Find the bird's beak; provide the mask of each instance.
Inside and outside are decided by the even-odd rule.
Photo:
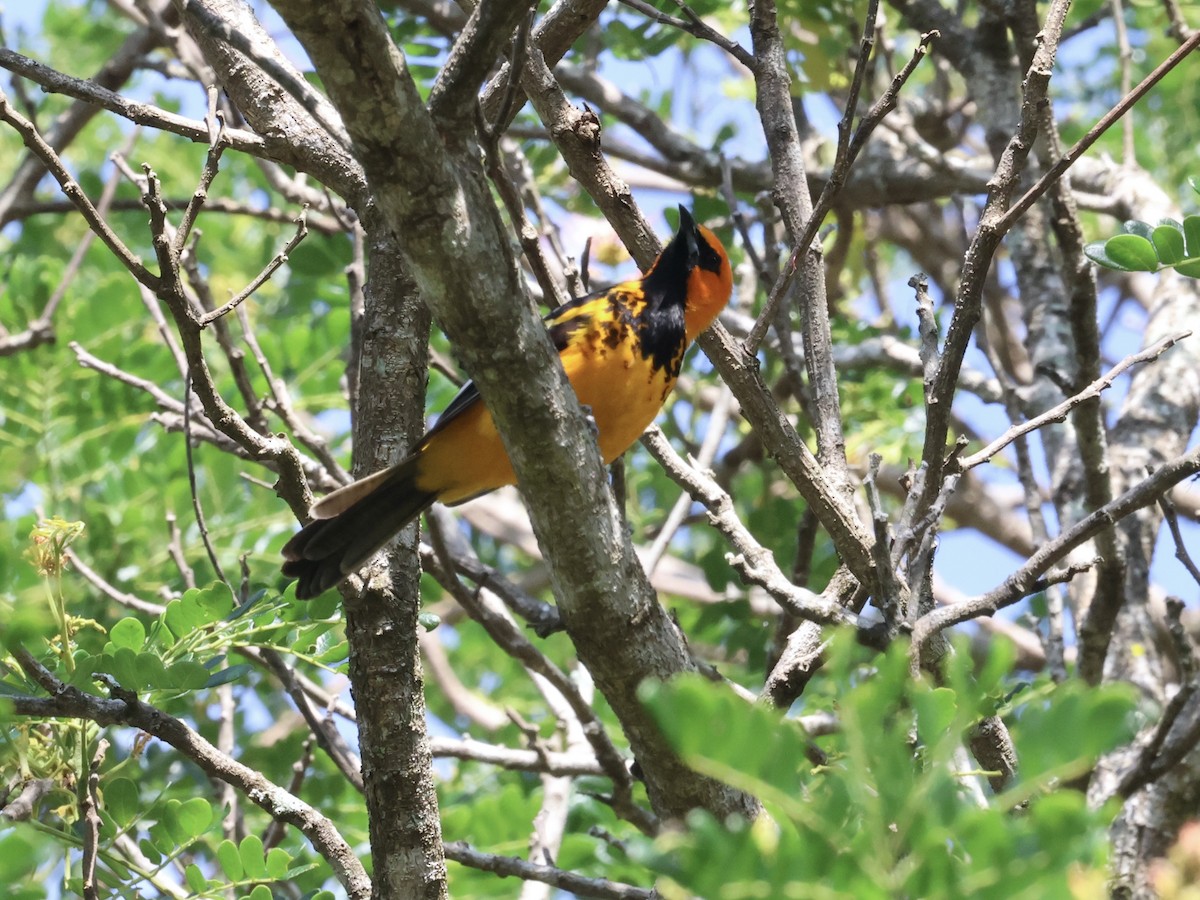
[[[684,242],[686,250],[686,271],[691,272],[699,263],[699,250],[697,226],[691,214],[681,203],[678,207],[680,219],[679,228],[676,237]]]

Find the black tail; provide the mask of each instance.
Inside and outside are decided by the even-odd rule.
[[[400,530],[415,519],[435,501],[436,495],[418,488],[416,482],[418,456],[414,455],[393,466],[351,484],[328,495],[312,507],[314,520],[300,530],[283,548],[283,575],[299,579],[295,595],[300,599],[314,598],[360,568]]]

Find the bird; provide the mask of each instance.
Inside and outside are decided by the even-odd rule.
[[[578,400],[593,424],[603,462],[607,465],[623,454],[651,424],[677,381],[686,349],[726,306],[732,292],[732,270],[721,240],[680,205],[678,230],[643,276],[570,301],[546,315],[543,321]],[[312,599],[358,570],[396,534],[435,502],[454,506],[517,480],[493,420],[474,384],[468,380],[405,459],[332,492],[313,505],[310,521],[284,545],[282,574],[297,579],[296,598]]]

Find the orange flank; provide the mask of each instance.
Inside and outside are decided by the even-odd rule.
[[[680,206],[680,228],[644,276],[569,302],[546,316],[546,324],[571,385],[596,424],[599,449],[606,465],[624,453],[653,421],[677,380],[685,351],[698,334],[708,327],[727,303],[733,286],[730,264],[719,239]],[[300,579],[295,592],[300,599],[313,598],[358,569],[397,532],[434,502],[456,504],[517,481],[497,430],[473,383],[467,383],[404,461],[333,492],[312,507],[313,520],[284,546],[283,574]]]

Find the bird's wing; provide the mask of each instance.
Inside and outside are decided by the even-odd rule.
[[[591,293],[568,302],[547,314],[543,320],[556,351],[561,355],[570,346],[573,335],[585,328],[599,310],[612,288]],[[450,423],[480,402],[480,394],[473,381],[468,380],[438,417],[436,423],[428,430],[418,444],[422,444]]]

